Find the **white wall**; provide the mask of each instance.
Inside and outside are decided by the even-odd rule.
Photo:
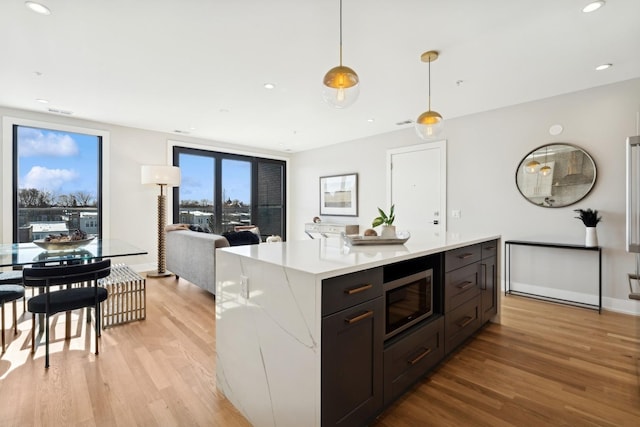
[[[604,217],[598,227],[599,244],[603,247],[603,291],[605,307],[623,311],[640,313],[639,303],[627,300],[628,286],[626,274],[635,270],[634,256],[625,252],[625,138],[636,133],[636,119],[640,106],[640,78],[629,81],[446,121],[442,137],[447,140],[448,180],[447,231],[461,233],[472,231],[501,234],[504,239],[525,239],[583,244],[585,227],[575,218],[574,208],[596,208]],[[385,175],[386,150],[421,143],[410,126],[399,131],[294,154],[291,163],[290,190],[290,238],[304,238],[303,224],[319,214],[318,180],[320,176],[354,172],[359,174],[359,218],[327,217],[324,221],[355,222],[366,229],[375,216],[377,206],[386,206]],[[597,182],[591,193],[576,205],[551,209],[534,206],[522,197],[515,186],[515,171],[521,159],[534,148],[551,142],[567,142],[583,148],[594,158],[597,168]],[[565,129],[558,137],[549,135],[549,126],[560,123]],[[571,266],[572,258],[579,264],[578,254],[566,253],[566,259]],[[461,209],[461,219],[451,218],[452,209]],[[400,227],[402,211],[398,211],[396,221]]]
[[[42,126],[46,128],[49,122],[53,127],[68,126],[100,130],[109,134],[109,148],[110,170],[109,177],[110,199],[105,201],[104,207],[110,219],[107,237],[122,240],[147,251],[149,255],[115,260],[132,265],[138,270],[150,270],[155,268],[157,252],[157,201],[158,189],[153,186],[140,185],[140,166],[144,164],[168,164],[172,161],[168,156],[168,147],[181,141],[190,146],[237,153],[258,155],[283,159],[283,154],[236,145],[210,141],[178,135],[144,130],[76,119],[62,116],[18,110],[0,107],[0,116],[42,122]],[[13,239],[10,233],[2,231],[12,220],[10,203],[3,203],[0,213],[0,220],[3,225],[0,229],[0,242],[8,243]],[[3,184],[12,182],[11,159],[4,156],[0,161]],[[3,127],[0,131],[0,154],[12,144],[11,130]],[[171,211],[166,216],[171,222]]]

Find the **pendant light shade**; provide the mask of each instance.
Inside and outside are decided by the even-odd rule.
[[[439,54],[437,51],[429,51],[422,54],[421,57],[422,62],[426,62],[429,64],[428,77],[428,111],[424,112],[416,119],[415,128],[419,137],[425,140],[429,140],[441,133],[443,126],[443,118],[438,112],[431,110],[430,75],[430,64],[438,58]]]
[[[329,70],[325,75],[323,81],[323,97],[326,102],[335,108],[344,108],[353,104],[356,100],[359,94],[359,77],[353,69],[342,64],[342,0],[340,0],[340,65]]]
[[[535,160],[532,160],[525,164],[525,172],[532,174],[537,172],[537,168],[541,165],[540,164],[539,162]]]

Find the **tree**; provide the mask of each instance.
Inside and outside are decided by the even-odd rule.
[[[91,205],[93,203],[91,203],[94,198],[93,194],[83,191],[78,191],[74,193],[74,195],[77,201],[77,204],[80,206],[86,207]]]
[[[43,190],[39,190],[34,188],[29,188],[25,189],[19,189],[18,194],[18,201],[19,207],[47,207],[51,206],[53,201],[51,193]]]

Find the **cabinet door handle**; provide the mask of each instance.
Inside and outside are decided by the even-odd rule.
[[[361,292],[365,291],[372,288],[374,286],[371,284],[366,284],[356,288],[346,289],[344,290],[345,294],[352,295]]]
[[[431,348],[426,348],[422,353],[418,355],[413,359],[407,362],[409,363],[407,364],[414,365],[420,361],[422,359],[428,355],[433,351]]]
[[[461,320],[462,321],[457,322],[457,325],[461,328],[463,328],[473,322],[474,318],[470,316],[466,316],[466,317]]]
[[[496,249],[496,246],[487,246],[483,248],[487,250],[492,250]]]
[[[481,287],[482,290],[486,290],[487,288],[487,264],[482,263],[481,266],[483,274],[482,286]]]
[[[473,253],[466,253],[456,256],[460,259],[466,259],[473,256]]]
[[[474,285],[474,283],[470,281],[466,281],[456,286],[460,289],[463,290],[464,290]]]
[[[345,318],[345,322],[349,324],[353,324],[365,319],[373,316],[373,311],[369,310],[359,315],[349,318]]]

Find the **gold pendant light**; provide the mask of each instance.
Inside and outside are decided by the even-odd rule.
[[[356,100],[359,94],[359,80],[358,76],[354,70],[342,64],[342,0],[340,0],[340,65],[329,70],[325,75],[323,81],[323,97],[326,102],[335,108],[345,108],[353,104]]]
[[[430,64],[438,58],[439,54],[437,51],[429,51],[421,54],[421,62],[428,62],[429,66],[428,73],[428,110],[420,115],[416,120],[415,127],[417,133],[419,137],[425,140],[429,140],[438,135],[442,131],[443,125],[443,120],[441,115],[437,112],[431,110],[430,75]]]
[[[547,161],[547,153],[548,147],[549,146],[545,147],[545,155],[544,166],[541,167],[539,171],[540,174],[544,176],[547,176],[551,174],[552,170],[550,166],[548,166]]]

